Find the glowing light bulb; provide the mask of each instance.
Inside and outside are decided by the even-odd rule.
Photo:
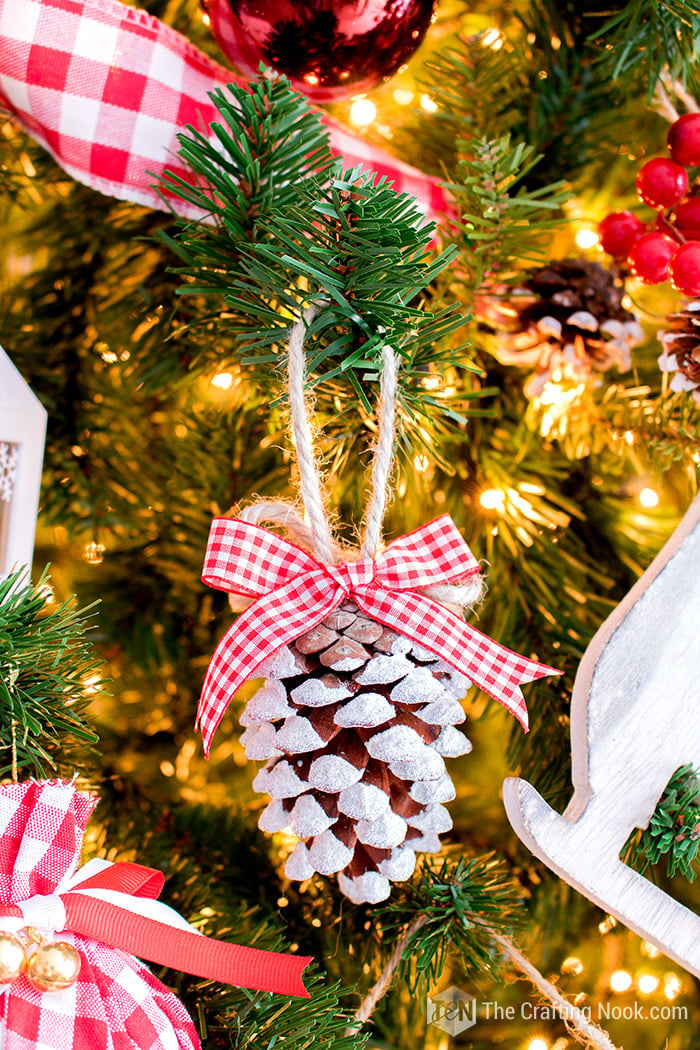
[[[667,999],[672,1000],[676,998],[681,994],[682,988],[682,984],[678,976],[672,973],[665,974],[664,983],[664,994]]]
[[[235,380],[232,374],[227,372],[216,374],[210,381],[212,386],[222,390],[229,390]]]
[[[659,505],[660,499],[659,495],[655,490],[645,486],[639,493],[639,502],[643,507],[649,509],[654,508]]]
[[[576,233],[575,240],[578,247],[584,250],[594,247],[599,241],[599,235],[594,229],[587,227],[582,228]]]
[[[92,542],[85,545],[83,549],[83,558],[88,564],[95,565],[101,564],[104,559],[105,547],[102,543]]]
[[[504,43],[504,38],[499,29],[495,27],[492,27],[484,32],[482,39],[482,45],[496,51],[501,49]]]
[[[433,113],[438,110],[438,106],[434,99],[428,94],[421,95],[420,104],[421,108],[426,112]]]
[[[637,982],[639,990],[642,994],[651,994],[656,991],[660,983],[659,978],[652,974],[643,974]]]
[[[479,501],[483,508],[489,510],[502,510],[504,505],[505,497],[504,492],[498,489],[487,489],[480,494]]]
[[[529,1043],[527,1050],[549,1050],[549,1044],[544,1040],[540,1038],[536,1038]]]
[[[358,98],[351,105],[349,117],[350,121],[356,126],[367,126],[375,120],[377,113],[376,106],[370,99],[364,98]]]
[[[413,461],[414,467],[418,472],[424,472],[428,470],[430,462],[426,454],[420,454],[415,456]]]
[[[397,88],[393,92],[394,101],[399,105],[404,106],[409,105],[413,100],[414,94],[411,90]]]
[[[567,957],[562,964],[561,971],[564,974],[577,976],[583,972],[584,966],[582,960],[577,957]]]
[[[632,975],[628,972],[623,970],[617,970],[610,976],[610,988],[615,992],[621,993],[630,989],[632,985],[633,981]]]

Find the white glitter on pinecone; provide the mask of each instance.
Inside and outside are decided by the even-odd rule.
[[[290,879],[304,881],[317,872],[327,875],[337,874],[340,888],[354,903],[377,902],[389,896],[392,882],[411,878],[418,852],[439,852],[439,835],[453,825],[444,804],[456,796],[442,757],[462,756],[472,749],[467,737],[455,727],[466,719],[460,702],[471,683],[428,649],[362,615],[350,601],[329,615],[325,621],[264,662],[265,685],[248,701],[240,722],[246,727],[241,740],[249,758],[268,761],[253,782],[254,788],[273,797],[260,816],[259,825],[264,832],[290,831],[300,839],[287,860],[284,872]]]

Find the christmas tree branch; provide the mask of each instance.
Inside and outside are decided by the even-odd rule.
[[[455,384],[444,397],[440,388],[445,369],[479,371],[453,343],[465,321],[456,304],[432,311],[419,298],[458,254],[454,246],[435,258],[431,253],[433,231],[410,196],[395,193],[387,181],[359,168],[343,172],[329,159],[326,134],[319,117],[284,79],[264,76],[249,90],[232,86],[230,98],[219,91],[212,96],[228,127],[216,126],[216,145],[193,130],[180,137],[182,158],[192,170],[196,186],[169,175],[166,188],[209,213],[210,223],[180,223],[179,235],[167,241],[185,264],[176,271],[189,279],[181,294],[215,297],[224,309],[220,320],[236,338],[236,354],[264,386],[274,387],[273,369],[283,360],[287,329],[306,307],[323,305],[307,332],[307,381],[321,397],[334,399],[330,415],[336,417],[343,398],[367,417],[377,397],[370,390],[380,371],[383,347],[389,344],[401,358],[399,408],[404,434],[423,432],[426,447],[434,430],[465,421],[465,402],[479,394]],[[431,373],[439,377],[437,391],[423,385]],[[312,146],[298,149],[303,134]]]
[[[77,750],[96,742],[98,738],[84,717],[90,698],[86,691],[86,683],[95,691],[99,685],[101,663],[86,638],[90,609],[77,610],[71,600],[52,610],[49,603],[52,595],[46,572],[35,587],[28,584],[25,570],[15,570],[0,582],[0,777],[10,774],[15,781],[21,773],[41,777],[62,770],[71,776],[70,759]]]

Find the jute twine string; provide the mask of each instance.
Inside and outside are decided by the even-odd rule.
[[[312,553],[319,562],[329,565],[376,556],[382,548],[383,520],[389,496],[395,437],[396,405],[399,361],[392,347],[385,346],[382,353],[377,440],[372,464],[371,489],[364,521],[364,535],[359,548],[343,548],[334,537],[326,511],[326,498],[315,451],[309,404],[305,383],[306,369],[304,342],[308,327],[322,308],[322,304],[314,304],[303,311],[302,317],[290,328],[288,348],[288,390],[291,426],[299,473],[299,486],[305,517],[301,516],[295,504],[280,500],[259,500],[235,513],[239,519],[255,524],[265,522],[281,526],[293,542]],[[423,595],[461,610],[474,604],[482,595],[482,579],[472,577],[463,584],[437,585],[420,589]],[[250,603],[250,599],[230,596],[231,607],[238,612]]]
[[[571,1036],[586,1048],[594,1047],[600,1050],[619,1050],[602,1029],[588,1019],[585,1013],[564,997],[552,982],[546,979],[527,958],[516,948],[510,939],[485,928],[493,941],[508,957],[515,968],[528,979],[548,1003],[557,1010]],[[393,976],[414,936],[428,921],[426,916],[420,915],[415,918],[397,943],[391,956],[380,976],[355,1013],[352,1024],[346,1031],[346,1035],[352,1035],[360,1025],[369,1019],[378,1003],[391,986]]]
[[[323,564],[332,565],[343,559],[374,558],[381,549],[383,519],[389,495],[389,482],[393,459],[398,371],[398,358],[390,346],[384,346],[378,412],[378,434],[372,468],[371,491],[365,518],[364,536],[359,550],[345,551],[335,540],[326,512],[324,489],[316,457],[305,385],[306,367],[304,344],[307,329],[323,306],[315,304],[304,310],[301,319],[290,329],[288,349],[288,388],[291,424],[299,471],[299,483],[306,521],[293,504],[282,501],[258,501],[239,512],[238,517],[254,524],[266,521],[283,526],[292,540],[312,553]],[[493,940],[508,955],[512,962],[559,1011],[571,1033],[580,1043],[606,1050],[616,1050],[605,1033],[586,1019],[584,1014],[565,999],[507,939],[490,931]],[[415,918],[398,942],[380,977],[357,1010],[349,1034],[368,1019],[390,986],[393,976],[414,936],[429,921],[422,915]],[[473,604],[481,595],[481,582],[479,578],[462,585],[444,585],[421,589],[423,594],[436,600],[462,607]]]

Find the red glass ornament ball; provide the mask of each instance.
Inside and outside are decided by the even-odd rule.
[[[212,29],[223,51],[242,73],[255,77],[261,62],[286,75],[295,87],[316,103],[327,103],[366,91],[394,74],[418,48],[432,19],[436,0],[278,0],[201,0],[211,20]]]
[[[687,166],[695,166],[700,165],[700,113],[689,113],[680,117],[670,128],[667,141],[669,150],[672,158],[676,163]]]
[[[624,210],[610,213],[603,219],[598,228],[601,245],[606,252],[615,258],[626,258],[633,245],[643,234],[645,227],[644,222],[630,211]]]
[[[685,169],[674,161],[664,158],[654,158],[643,165],[638,174],[636,184],[638,195],[643,202],[655,208],[666,208],[671,207],[679,203],[687,193],[689,185],[688,175]]]
[[[628,256],[628,262],[632,273],[644,283],[649,284],[655,284],[663,282],[667,277],[670,262],[676,251],[678,245],[672,238],[660,232],[655,231],[643,235],[633,246]]]
[[[674,287],[684,295],[695,297],[700,296],[700,243],[694,242],[689,242],[678,247],[669,265],[669,276]]]
[[[681,232],[685,238],[696,239],[700,239],[700,197],[693,197],[681,202],[674,211],[674,224]]]

